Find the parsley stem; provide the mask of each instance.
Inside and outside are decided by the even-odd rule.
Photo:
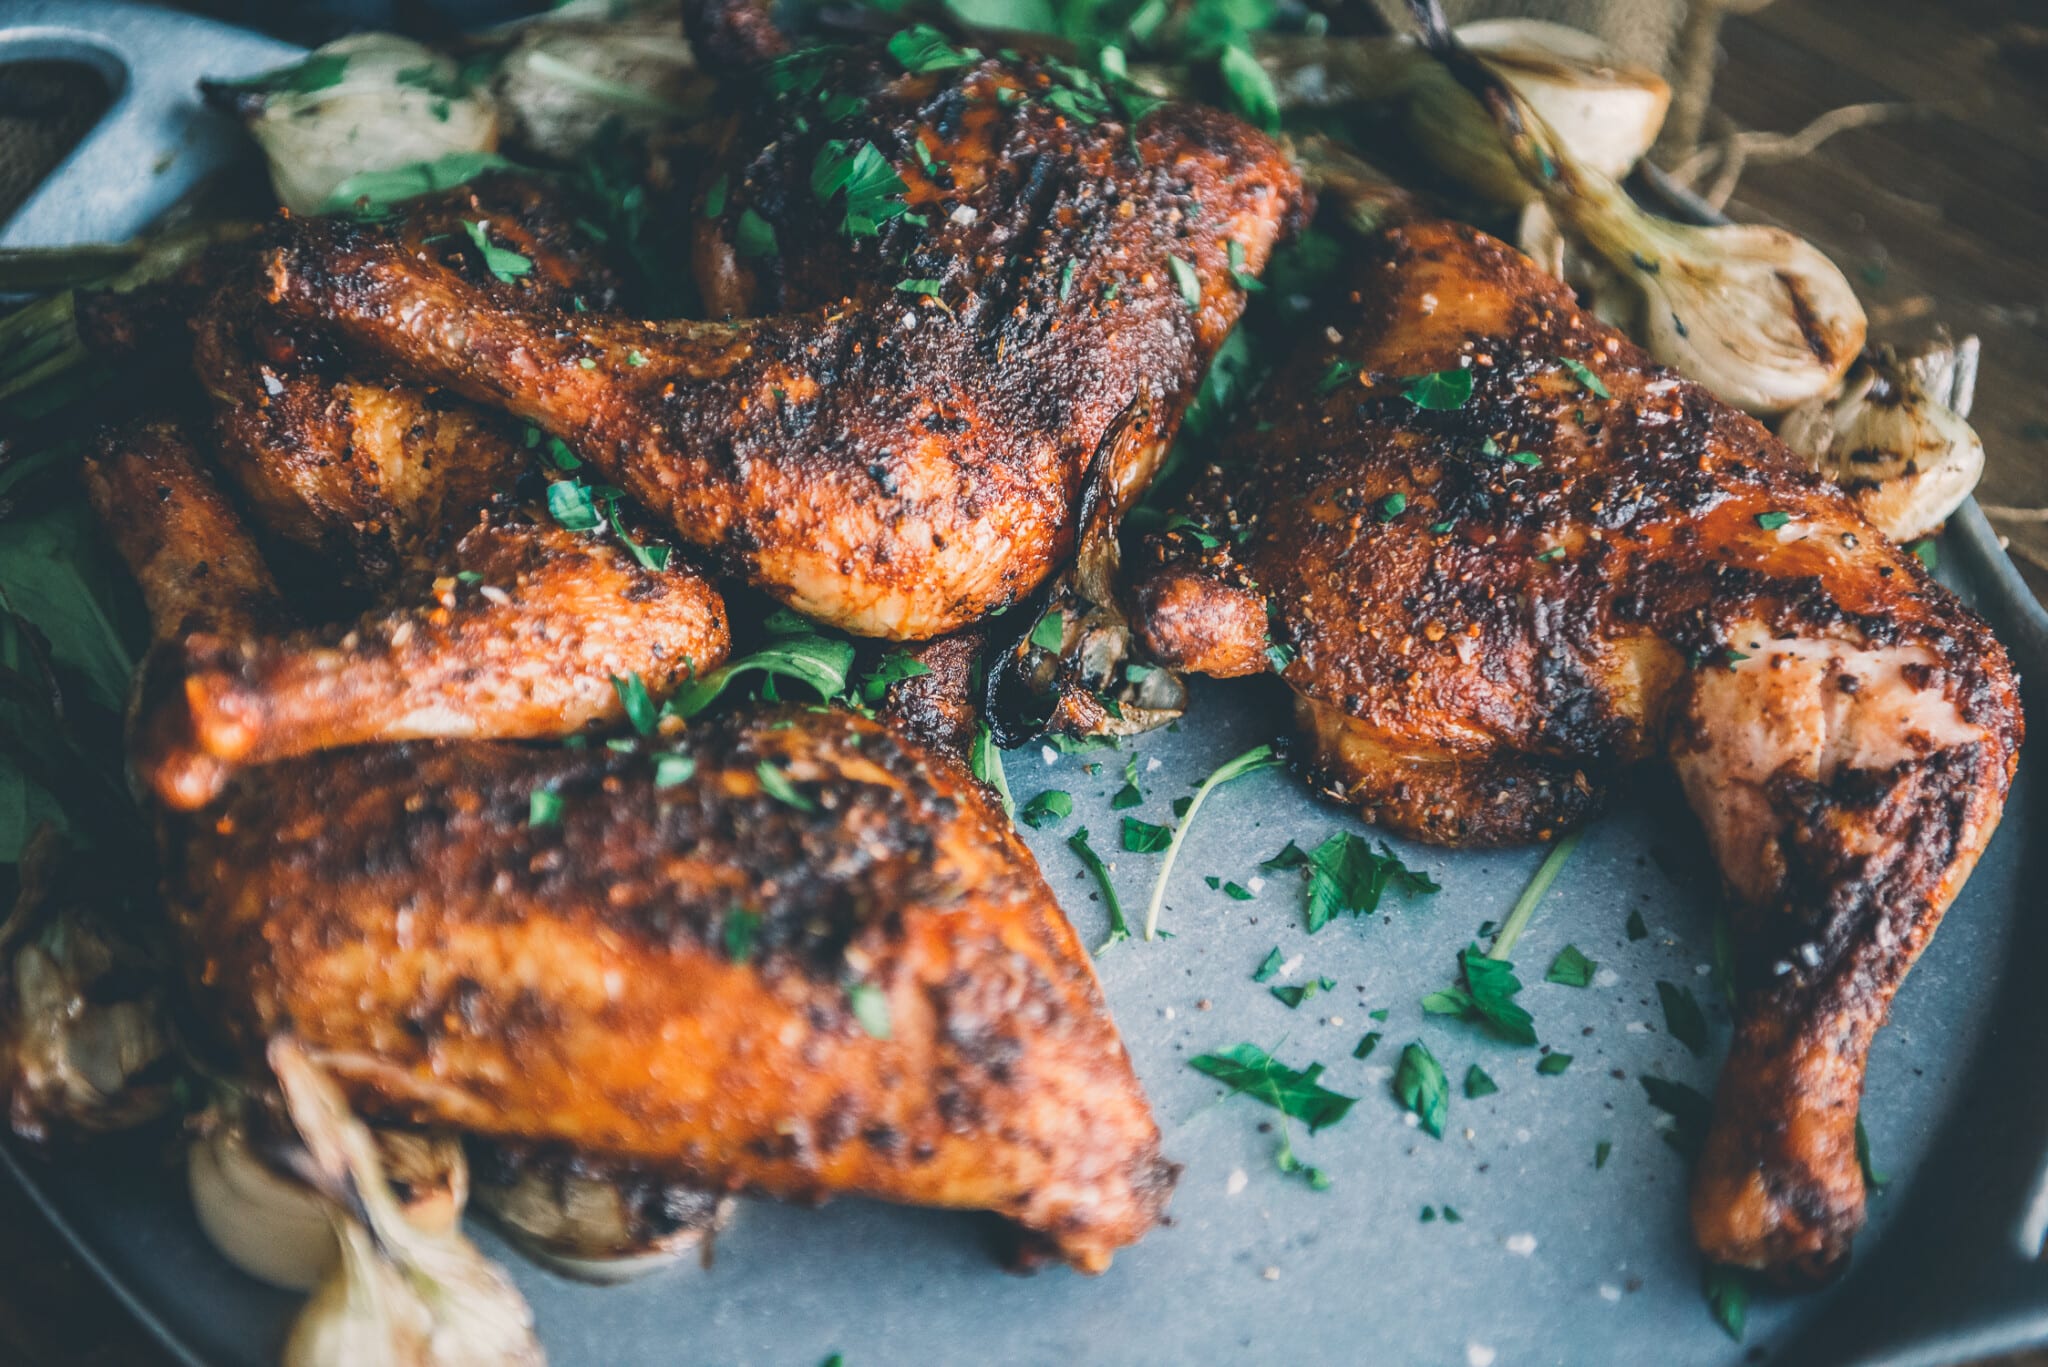
[[[1099,957],[1115,944],[1129,938],[1129,927],[1120,902],[1105,864],[1089,843],[1088,831],[1084,828],[1069,836],[1067,843],[1095,879],[1102,893],[1109,920],[1109,934],[1095,952]]]
[[[1222,784],[1245,774],[1277,765],[1279,761],[1270,744],[1262,744],[1222,764],[1208,775],[1195,791],[1186,811],[1176,823],[1150,896],[1144,926],[1144,938],[1148,941],[1155,939],[1166,887],[1189,827],[1208,794]]]
[[[1583,831],[1573,831],[1554,845],[1522,892],[1496,936],[1487,957],[1494,960],[1506,960],[1530,921],[1538,905],[1581,839]]]

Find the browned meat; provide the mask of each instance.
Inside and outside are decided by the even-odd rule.
[[[1585,816],[1607,774],[1648,755],[1668,754],[1703,822],[1733,901],[1741,991],[1737,1032],[1693,1194],[1695,1234],[1710,1257],[1796,1276],[1823,1276],[1844,1258],[1865,1202],[1852,1139],[1867,1050],[1895,992],[1997,824],[2023,729],[2012,669],[1987,627],[1757,425],[1649,360],[1515,252],[1467,227],[1427,222],[1388,233],[1330,322],[1280,367],[1273,389],[1249,414],[1230,463],[1213,471],[1188,508],[1213,545],[1183,530],[1154,538],[1130,589],[1141,640],[1162,663],[1227,675],[1253,672],[1276,651],[1308,741],[1302,766],[1316,788],[1390,827],[1425,839],[1479,844],[1544,836]],[[1455,372],[1431,410],[1404,396],[1416,376]]]
[[[692,728],[682,758],[479,743],[389,746],[331,753],[252,772],[199,820],[173,860],[167,891],[201,997],[253,1058],[271,1033],[290,1028],[322,1057],[368,1115],[552,1145],[713,1186],[808,1200],[852,1192],[902,1202],[995,1211],[1025,1226],[1076,1266],[1095,1271],[1157,1220],[1175,1174],[1106,1012],[1088,958],[1020,841],[965,770],[850,712],[787,707]]]
[[[130,756],[140,779],[170,808],[195,809],[216,795],[233,766],[265,763],[322,748],[423,737],[544,737],[623,722],[629,714],[614,679],[636,674],[654,702],[694,673],[723,663],[731,644],[723,602],[714,588],[679,559],[646,566],[606,532],[576,533],[514,502],[478,509],[442,563],[401,578],[380,605],[354,622],[283,631],[276,586],[239,517],[173,425],[136,426],[108,437],[86,467],[88,487],[99,516],[144,591],[159,636],[138,695]]]
[[[281,310],[398,371],[507,409],[562,438],[688,540],[797,610],[861,634],[918,640],[947,632],[1030,593],[1072,547],[1083,486],[1094,477],[1127,502],[1147,480],[1207,359],[1244,303],[1234,268],[1257,272],[1299,201],[1298,177],[1271,141],[1218,112],[1170,104],[1137,122],[1045,59],[980,59],[912,75],[883,51],[834,49],[795,55],[734,79],[748,93],[706,192],[701,287],[714,306],[777,310],[748,321],[650,323],[562,310],[534,292],[481,287],[457,268],[465,244],[429,240],[416,223],[299,222],[267,262],[267,291]],[[1107,436],[1143,432],[1101,456]]]

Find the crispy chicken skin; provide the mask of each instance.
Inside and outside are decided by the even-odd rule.
[[[400,570],[443,550],[449,527],[465,529],[477,508],[544,459],[527,441],[523,424],[405,379],[360,369],[318,334],[276,317],[261,296],[252,247],[243,250],[243,268],[230,271],[192,324],[194,368],[215,405],[219,460],[265,531],[308,550],[360,587],[383,587]],[[608,306],[617,296],[618,280],[564,202],[523,178],[496,174],[464,188],[407,207],[406,216],[420,234],[450,244],[452,263],[478,288],[501,298],[534,297],[564,308]],[[501,282],[485,266],[470,237],[471,224],[485,224],[493,242],[529,262],[522,276]]]
[[[1169,104],[1131,129],[1116,112],[1089,125],[1060,111],[1054,72],[1030,57],[909,75],[886,53],[863,49],[796,57],[736,78],[744,104],[711,182],[725,186],[699,257],[731,256],[735,269],[700,282],[716,308],[756,303],[782,311],[742,321],[653,323],[559,309],[537,293],[481,288],[452,263],[465,244],[429,241],[415,223],[298,222],[267,259],[266,292],[284,314],[331,332],[374,362],[504,408],[568,441],[600,471],[732,572],[804,613],[862,635],[923,640],[956,629],[1033,591],[1072,547],[1084,484],[1100,478],[1127,501],[1144,485],[1204,366],[1244,304],[1232,265],[1256,273],[1299,202],[1299,178],[1274,143],[1222,113]],[[812,177],[836,152],[878,151],[902,181],[905,212],[852,239],[843,189],[822,201]],[[1099,446],[1134,413],[1145,415],[1153,440],[1120,443],[1117,468],[1097,469]],[[934,282],[935,296],[897,288],[906,278]],[[774,265],[758,255],[772,235]]]
[[[1651,362],[1513,250],[1465,226],[1422,222],[1388,233],[1330,320],[1341,341],[1317,335],[1284,363],[1223,464],[1192,495],[1187,509],[1215,543],[1169,531],[1146,544],[1128,590],[1141,643],[1161,663],[1228,676],[1263,669],[1268,641],[1285,648],[1312,783],[1370,819],[1423,839],[1478,844],[1543,837],[1585,816],[1605,776],[1642,757],[1667,754],[1704,825],[1733,902],[1741,994],[1736,1035],[1693,1191],[1694,1231],[1709,1257],[1806,1280],[1838,1267],[1864,1214],[1853,1135],[1867,1049],[1895,991],[1996,827],[2023,731],[2013,671],[1989,629],[1754,422]],[[1470,367],[1471,399],[1435,412],[1403,397],[1413,376]]]
[[[239,515],[174,423],[137,424],[108,435],[86,464],[86,486],[99,518],[141,586],[159,637],[137,695],[129,752],[138,778],[168,808],[190,810],[214,798],[235,766],[265,763],[325,748],[413,738],[544,738],[623,721],[627,713],[613,678],[636,674],[656,701],[696,672],[718,666],[730,651],[724,600],[708,582],[678,559],[651,569],[608,536],[570,532],[511,498],[476,510],[441,562],[400,578],[379,605],[352,621],[291,630],[274,581]]]
[[[1075,1266],[1096,1271],[1158,1219],[1175,1177],[1085,955],[1025,848],[966,769],[874,723],[838,710],[784,708],[725,718],[689,733],[695,776],[660,788],[649,756],[490,744],[403,745],[330,753],[252,773],[192,824],[167,876],[167,893],[200,995],[245,1050],[288,1028],[317,1050],[367,1115],[576,1150],[713,1186],[808,1200],[851,1192],[900,1202],[996,1211],[1032,1231]],[[561,801],[557,824],[531,823],[531,794],[545,789]]]

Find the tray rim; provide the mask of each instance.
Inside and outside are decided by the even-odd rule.
[[[187,136],[187,165],[147,183],[121,206],[102,206],[82,230],[49,237],[44,230],[52,216],[64,217],[65,199],[110,146],[134,139],[139,125],[163,113],[148,102],[168,90],[189,91],[189,79],[148,81],[121,52],[127,32],[215,35],[267,51],[262,63],[249,69],[288,62],[306,50],[244,28],[122,0],[0,0],[0,61],[46,56],[82,61],[108,77],[113,97],[98,121],[5,221],[0,221],[0,246],[57,245],[131,234],[147,226],[226,149],[233,152],[235,131],[201,116],[202,136]],[[2025,1302],[1981,1307],[1958,1324],[1934,1324],[1889,1342],[1842,1354],[1815,1342],[1816,1331],[1835,1329],[1846,1307],[1830,1306],[1785,1343],[1780,1361],[1853,1363],[1866,1367],[1935,1367],[2048,1343],[2048,1267],[2040,1264],[2040,1235],[2048,1229],[2048,1156],[2037,1148],[2031,1193],[2017,1233],[2035,1245],[2033,1260],[2042,1273]],[[1978,606],[2022,671],[2025,703],[2048,702],[2048,608],[2033,594],[1972,496],[1951,517],[1942,538],[1978,588]],[[110,1265],[38,1177],[34,1161],[9,1135],[0,1135],[0,1168],[21,1188],[85,1267],[181,1367],[210,1367],[176,1326]],[[1650,187],[1681,212],[1703,222],[1729,221],[1648,167]],[[1924,1171],[1940,1166],[1959,1116],[1952,1112],[1938,1115],[1939,1134],[1922,1161]],[[2016,994],[2009,974],[1997,987],[2000,1011]],[[1964,1065],[1973,1082],[1990,1046],[1984,1045]],[[1906,1232],[1894,1228],[1871,1251],[1893,1249]],[[1798,1357],[1801,1346],[1812,1346],[1816,1356]]]

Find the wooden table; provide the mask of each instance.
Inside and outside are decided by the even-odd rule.
[[[1937,323],[1983,338],[1983,362],[1974,418],[1988,451],[1980,498],[1991,504],[2048,506],[2048,10],[2025,0],[1781,0],[1752,18],[1729,22],[1716,105],[1743,128],[1792,131],[1835,106],[1878,100],[1918,100],[1943,106],[1939,118],[1846,131],[1798,164],[1751,169],[1730,207],[1738,218],[1782,223],[1822,245],[1851,273],[1871,308],[1874,337],[1909,342]],[[151,1367],[168,1361],[11,1186],[0,1182],[0,1362],[28,1367]],[[2003,524],[2036,591],[2048,592],[2048,524]],[[2048,1355],[2030,1355],[2005,1367],[2048,1367]]]

